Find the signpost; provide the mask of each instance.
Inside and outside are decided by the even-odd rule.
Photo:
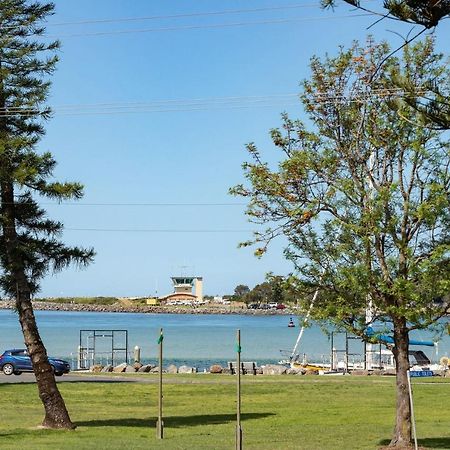
[[[412,391],[411,382],[411,376],[428,376],[426,375],[412,375],[412,373],[416,374],[422,372],[423,371],[411,371],[408,370],[407,373],[408,385],[410,402],[411,416],[412,427],[414,442],[414,446],[415,450],[418,450],[417,436],[416,432],[416,428],[414,412],[413,403]],[[433,373],[433,372],[429,371],[424,371],[423,372],[431,372],[431,377]]]
[[[421,370],[417,371],[409,371],[410,378],[411,377],[431,377],[433,376],[433,372],[430,370]]]
[[[241,360],[240,356],[241,352],[240,331],[241,330],[237,330],[237,340],[236,344],[237,360],[237,414],[236,437],[236,450],[242,450],[242,439],[241,416]]]
[[[163,330],[161,327],[159,337],[157,342],[159,346],[159,385],[158,408],[157,431],[157,439],[163,439],[163,428],[164,426],[162,418],[162,406],[163,400],[162,377],[162,370],[163,348]]]

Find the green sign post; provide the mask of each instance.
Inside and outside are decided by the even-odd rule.
[[[157,342],[159,346],[159,385],[158,404],[158,408],[157,431],[157,439],[163,439],[163,429],[164,427],[162,415],[163,396],[162,375],[162,370],[163,348],[163,341],[164,337],[163,334],[163,330],[161,327],[159,337]]]
[[[237,330],[236,353],[237,351],[237,413],[236,438],[236,450],[242,450],[242,439],[241,416],[241,347],[240,330]]]

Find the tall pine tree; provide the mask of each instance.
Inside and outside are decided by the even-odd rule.
[[[57,60],[55,53],[59,46],[58,42],[46,42],[43,37],[44,29],[41,24],[53,11],[54,5],[50,3],[31,2],[24,0],[1,0],[0,7],[0,197],[1,202],[0,219],[0,260],[1,266],[0,281],[2,290],[14,298],[26,346],[31,358],[40,396],[45,409],[43,426],[51,428],[74,428],[64,402],[56,385],[55,378],[36,324],[31,298],[38,289],[41,278],[50,271],[58,271],[73,262],[80,265],[88,264],[94,256],[93,250],[66,246],[57,239],[63,228],[62,223],[48,219],[44,210],[40,208],[35,198],[45,197],[57,200],[76,199],[82,197],[82,186],[78,183],[61,183],[50,180],[56,163],[50,153],[39,153],[36,147],[44,132],[43,123],[50,117],[50,110],[45,104],[50,85],[48,77],[54,71]]]

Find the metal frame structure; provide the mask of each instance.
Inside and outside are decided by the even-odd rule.
[[[334,366],[334,358],[339,354],[344,354],[344,360],[346,373],[349,371],[349,356],[363,356],[363,370],[383,369],[382,352],[382,346],[381,342],[377,344],[373,344],[369,347],[368,343],[357,336],[351,335],[345,331],[341,332],[332,331],[331,334],[330,344],[331,348],[331,369],[337,369]],[[349,353],[349,340],[355,340],[360,341],[363,346],[363,353]],[[338,349],[334,348],[334,336],[338,334],[343,334],[345,337],[345,349]],[[377,355],[379,359],[378,365],[374,365],[374,356]]]
[[[109,338],[111,341],[110,353],[111,359],[111,364],[114,365],[116,353],[125,353],[125,361],[128,365],[128,330],[117,329],[113,330],[99,329],[81,329],[79,335],[79,346],[78,350],[79,354],[78,361],[78,369],[87,369],[90,367],[90,363],[95,364],[95,359],[98,354],[96,351],[96,344],[98,339],[105,338]]]
[[[343,354],[344,356],[345,371],[348,372],[349,370],[349,356],[362,356],[363,367],[365,370],[369,370],[373,368],[372,355],[378,353],[377,350],[369,350],[366,342],[361,340],[361,338],[357,336],[351,335],[347,332],[332,331],[330,335],[331,339],[330,340],[330,360],[331,362],[330,367],[332,371],[338,368],[334,366],[335,357],[339,354]],[[363,350],[362,353],[349,353],[349,341],[356,340],[361,342],[363,346]],[[338,349],[334,348],[335,341],[334,337],[339,334],[344,335],[345,349]],[[370,358],[367,357],[370,352]],[[380,345],[380,353],[381,351],[381,343]],[[381,354],[380,356],[380,362],[381,360]]]

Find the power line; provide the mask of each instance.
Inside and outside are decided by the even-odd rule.
[[[93,37],[113,35],[120,35],[138,33],[165,32],[172,31],[180,31],[202,29],[213,29],[250,26],[258,25],[281,24],[302,22],[307,21],[338,20],[346,18],[369,17],[373,16],[373,13],[363,13],[359,14],[353,14],[337,16],[320,17],[320,16],[285,19],[278,19],[229,23],[196,25],[189,25],[166,27],[141,29],[121,30],[98,32],[91,32],[56,35],[44,35],[43,37],[54,39],[58,39],[78,37]]]
[[[99,103],[75,105],[66,105],[56,106],[55,108],[92,107],[100,106],[105,107],[122,107],[135,106],[144,107],[149,105],[152,106],[180,103],[183,105],[196,105],[206,103],[218,103],[238,101],[258,101],[283,99],[287,98],[298,97],[298,93],[288,93],[284,94],[269,94],[256,96],[233,96],[217,97],[185,99],[168,99],[156,100],[149,102],[135,102],[113,103]]]
[[[184,99],[162,100],[150,102],[106,103],[67,105],[49,107],[55,115],[89,115],[133,113],[174,112],[199,111],[225,109],[237,109],[257,107],[290,106],[298,106],[298,101],[292,102],[298,98],[300,94],[290,93],[291,94],[268,95],[262,96],[224,97],[200,99]],[[342,103],[365,102],[375,98],[411,96],[411,94],[399,88],[383,88],[381,89],[371,89],[367,91],[356,91],[348,93],[338,94],[323,92],[313,93],[315,103],[332,104],[340,100]],[[9,107],[0,109],[0,117],[11,117],[19,115],[33,115],[43,113],[40,110],[26,107]],[[419,97],[430,91],[426,89],[420,89],[415,93]]]
[[[125,229],[118,228],[112,229],[114,228],[68,228],[64,227],[64,231],[77,231],[100,232],[114,232],[137,233],[244,233],[253,232],[253,230],[225,229],[131,229],[123,228]]]
[[[248,203],[225,203],[227,202],[219,203],[112,203],[104,202],[96,203],[74,202],[38,202],[39,205],[46,206],[94,206],[96,207],[101,206],[124,207],[206,207],[239,206],[246,206]],[[3,202],[3,204],[9,204],[4,202]]]
[[[183,99],[167,99],[144,102],[103,103],[56,105],[51,107],[51,111],[68,112],[72,112],[78,110],[96,110],[106,111],[110,110],[143,109],[158,109],[166,107],[190,107],[209,106],[245,103],[253,104],[254,103],[261,103],[285,101],[293,98],[297,98],[298,94],[292,93],[287,94],[250,96],[239,96],[219,97],[205,98]],[[16,112],[29,112],[34,113],[39,111],[35,108],[31,108],[27,106],[11,106],[13,107],[0,108],[0,112],[6,110],[11,113]]]
[[[273,104],[264,104],[262,105],[230,105],[228,106],[224,105],[219,107],[213,108],[205,106],[206,107],[190,108],[181,108],[163,109],[145,110],[105,111],[86,111],[57,113],[58,116],[71,116],[94,115],[104,115],[127,114],[157,113],[184,112],[206,111],[226,109],[246,109],[258,107],[261,108],[277,106]],[[12,117],[20,115],[25,116],[30,116],[42,113],[38,111],[33,111],[31,112],[20,112],[9,114],[2,114],[0,111],[0,117]],[[299,106],[298,102],[294,103],[284,103],[280,105],[284,107],[291,106]]]
[[[131,228],[91,228],[65,227],[65,225],[61,231],[106,232],[134,233],[250,233],[254,230],[246,229],[172,229],[168,228],[156,229],[149,229],[141,228],[143,229]],[[35,230],[37,232],[41,232],[45,230]],[[8,228],[12,228],[10,227],[3,227],[3,229]]]
[[[269,94],[249,96],[229,96],[217,97],[195,98],[189,99],[185,98],[175,99],[165,99],[146,102],[120,102],[102,103],[80,104],[75,104],[57,105],[51,106],[51,110],[103,107],[132,107],[136,106],[140,107],[164,105],[178,103],[182,105],[192,105],[229,102],[238,101],[259,101],[275,99],[280,99],[282,100],[287,98],[298,97],[299,93],[286,93],[284,94]],[[314,95],[317,97],[326,97],[327,99],[337,97],[347,97],[351,94],[374,94],[378,93],[382,94],[397,93],[404,93],[404,88],[375,88],[368,91],[356,90],[347,94],[342,94],[338,95],[325,92],[317,91]],[[18,106],[8,108],[8,111],[16,111],[27,110],[27,107],[22,107]],[[430,90],[421,89],[420,93],[427,92]]]
[[[302,8],[317,8],[319,3],[311,3],[309,4],[303,4],[285,5],[265,7],[230,10],[212,11],[192,13],[186,13],[167,15],[144,16],[138,17],[126,17],[102,19],[86,19],[79,21],[74,21],[50,23],[46,25],[47,27],[58,26],[68,26],[93,24],[116,23],[160,20],[197,17],[215,16],[237,14],[244,14],[248,13],[261,12],[285,10],[290,10]]]
[[[240,202],[103,202],[61,201],[62,202],[55,201],[51,202],[36,202],[40,205],[45,206],[98,206],[129,207],[127,206],[136,207],[182,207],[186,206],[189,207],[196,206],[194,207],[227,206],[246,206],[248,203]],[[18,200],[26,193],[18,193],[14,195]],[[0,202],[0,204],[8,205],[17,203]]]

